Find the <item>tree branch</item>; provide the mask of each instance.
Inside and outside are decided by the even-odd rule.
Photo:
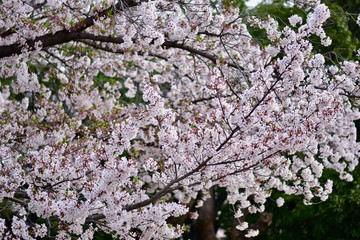
[[[181,43],[169,41],[165,41],[162,46],[165,47],[176,48],[180,49],[185,50],[196,55],[204,57],[210,60],[214,63],[216,63],[216,62],[219,58],[215,55],[206,51],[201,50],[193,48],[194,47],[187,46]],[[227,63],[227,65],[233,68],[244,70],[244,68],[233,63]]]
[[[60,44],[69,42],[80,38],[81,32],[90,27],[100,18],[106,18],[112,13],[116,11],[123,10],[127,8],[135,6],[139,4],[135,1],[131,0],[120,0],[114,5],[110,7],[80,21],[73,26],[69,29],[61,30],[53,34],[51,33],[40,36],[33,39],[27,39],[25,42],[25,46],[21,44],[17,43],[6,46],[0,46],[0,58],[8,57],[14,55],[20,54],[26,45],[30,51],[35,50],[35,44],[40,43],[43,48],[54,46]],[[2,33],[1,32],[1,37],[6,37],[17,31],[14,29],[9,29]]]
[[[17,43],[6,46],[0,46],[0,59],[14,55],[19,54],[26,48],[30,51],[35,50],[37,44],[42,48],[46,48],[65,43],[72,41],[80,40],[91,40],[100,42],[104,42],[120,44],[124,42],[123,38],[119,37],[103,36],[99,36],[92,34],[83,32],[84,30],[93,25],[95,20],[101,17],[107,17],[110,11],[118,8],[120,6],[114,7],[101,11],[97,15],[89,17],[82,21],[76,24],[69,30],[63,30],[59,31],[54,34],[51,33],[31,39],[26,40],[24,45]],[[176,48],[184,50],[191,53],[205,58],[215,63],[216,63],[219,58],[215,55],[207,51],[200,50],[184,44],[173,41],[165,41],[162,45],[162,47],[172,48]],[[226,65],[241,70],[245,69],[235,63],[229,63]],[[133,2],[129,0],[122,0],[116,4],[122,6],[124,1]],[[128,6],[135,6],[133,3]],[[91,45],[88,41],[86,44]]]

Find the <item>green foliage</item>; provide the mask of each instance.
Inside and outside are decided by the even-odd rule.
[[[100,72],[94,79],[94,85],[100,89],[104,89],[105,82],[106,83],[113,84],[116,82],[120,82],[123,84],[124,84],[124,80],[116,77],[110,77],[105,75],[104,73]],[[126,96],[126,92],[129,90],[123,86],[120,91],[121,95],[120,101],[125,104],[129,104],[133,103],[138,104],[143,104],[144,102],[142,99],[142,93],[138,91],[136,93],[133,99]]]
[[[303,204],[301,197],[295,196],[284,196],[286,203],[279,209],[274,202],[268,204],[267,210],[273,213],[273,222],[267,230],[258,238],[261,239],[273,240],[278,239],[317,239],[321,240],[326,239],[333,240],[348,239],[360,239],[360,222],[356,220],[360,217],[360,167],[354,171],[354,182],[348,182],[337,180],[334,183],[334,189],[332,194],[326,202],[319,202],[309,206]],[[337,173],[328,171],[324,175],[333,179],[338,179]],[[277,197],[278,194],[273,197]]]
[[[322,46],[319,38],[315,36],[310,38],[314,47],[314,51],[324,54],[327,58],[327,61],[338,63],[345,59],[352,60],[355,58],[356,50],[360,48],[360,32],[355,22],[356,14],[359,13],[360,0],[354,1],[347,0],[349,1],[325,1],[325,3],[329,8],[331,12],[331,18],[324,24],[324,29],[327,34],[332,40],[332,44],[327,47]],[[279,23],[280,30],[288,24],[288,18],[295,14],[302,16],[305,22],[305,12],[297,7],[288,4],[283,0],[275,0],[270,3],[265,2],[257,6],[256,8],[249,10],[249,14],[262,18],[270,16],[276,19]],[[255,39],[265,46],[270,43],[265,34],[265,31],[253,27],[249,27],[250,32]]]
[[[254,15],[259,18],[263,19],[270,16],[279,22],[280,29],[284,29],[283,28],[290,23],[288,23],[288,18],[293,15],[296,14],[303,17],[305,16],[305,13],[297,7],[290,7],[284,3],[284,1],[279,0],[275,1],[271,4],[262,3],[253,9],[249,10],[249,15]],[[259,42],[264,46],[270,45],[270,41],[267,39],[265,30],[259,29],[258,28],[249,26],[249,30],[251,35]]]
[[[12,214],[11,206],[11,202],[7,200],[3,200],[5,201],[0,202],[0,216],[3,218],[11,218],[13,213]]]

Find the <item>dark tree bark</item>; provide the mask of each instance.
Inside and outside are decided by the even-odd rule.
[[[216,239],[215,222],[216,214],[215,210],[214,191],[211,187],[210,192],[211,197],[206,200],[203,205],[199,210],[199,215],[198,219],[194,220],[191,227],[191,239],[194,240],[214,240]]]

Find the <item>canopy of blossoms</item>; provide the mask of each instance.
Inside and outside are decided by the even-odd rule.
[[[10,217],[0,218],[0,236],[4,239],[37,239],[42,237],[92,239],[95,231],[106,231],[121,239],[171,239],[181,236],[183,229],[179,226],[168,224],[167,219],[188,213],[187,203],[201,192],[205,199],[211,186],[219,186],[227,189],[229,203],[237,206],[235,217],[241,217],[244,210],[254,213],[264,211],[264,205],[274,189],[288,194],[303,195],[305,202],[324,201],[332,190],[332,181],[320,180],[324,168],[335,169],[343,180],[352,180],[350,173],[358,163],[360,145],[356,141],[356,131],[354,120],[359,119],[360,73],[359,62],[346,61],[338,65],[330,65],[322,55],[313,51],[310,37],[315,35],[325,47],[331,43],[322,26],[330,15],[328,8],[317,0],[295,2],[307,12],[307,17],[292,16],[287,27],[280,29],[276,20],[270,17],[260,18],[243,14],[239,9],[220,2],[203,0],[159,0],[153,1],[123,0],[1,0],[0,8],[0,200],[11,213]],[[266,32],[269,44],[265,46],[256,41],[249,32],[247,26],[258,27]],[[248,237],[256,235],[256,230],[249,229],[244,221],[238,228],[247,232]],[[31,222],[33,216],[43,220],[43,224]],[[55,234],[51,229],[55,223],[57,230]],[[284,202],[278,199],[279,206]]]

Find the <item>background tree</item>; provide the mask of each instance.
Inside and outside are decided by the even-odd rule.
[[[346,60],[352,60],[356,59],[356,52],[360,45],[360,32],[356,23],[356,19],[359,13],[360,2],[356,1],[323,1],[331,11],[331,16],[324,24],[324,29],[326,33],[332,40],[332,44],[328,46],[323,46],[318,37],[314,36],[310,38],[312,42],[315,51],[323,54],[327,60],[336,63]],[[283,0],[276,0],[274,1],[265,1],[254,8],[249,10],[249,14],[253,14],[262,18],[269,15],[278,20],[280,28],[283,28],[289,24],[288,18],[295,14],[306,18],[306,13],[302,9]],[[259,30],[253,27],[252,32],[256,39],[263,44],[268,44],[265,32]]]
[[[268,206],[268,210],[272,213],[272,223],[258,239],[351,239],[358,239],[360,235],[359,228],[358,218],[360,214],[358,210],[360,205],[359,176],[359,169],[354,170],[354,181],[350,183],[338,181],[334,181],[334,188],[333,193],[325,203],[318,203],[308,206],[304,205],[301,199],[294,197],[285,197],[285,203],[283,207],[278,208],[273,205]],[[332,174],[334,179],[337,177],[333,172],[326,175]]]

